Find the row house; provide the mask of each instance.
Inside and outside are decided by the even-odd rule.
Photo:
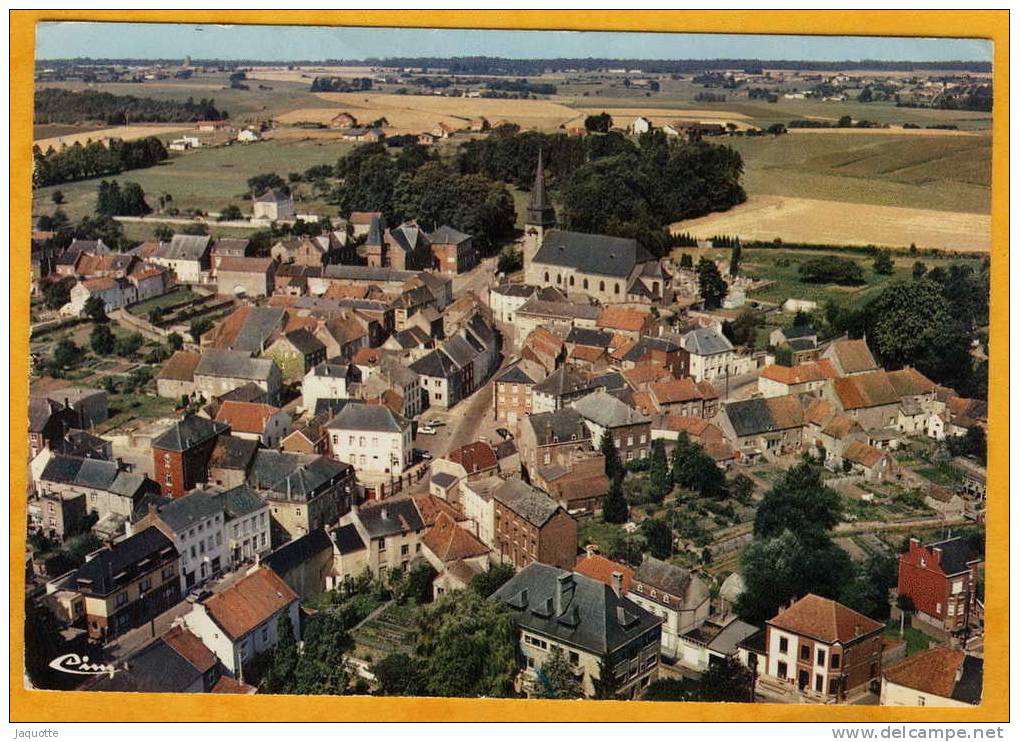
[[[600,442],[605,435],[609,435],[613,440],[620,457],[625,462],[646,457],[650,454],[651,433],[650,426],[651,420],[603,389],[571,403],[572,407],[584,420],[590,432],[591,440],[600,446]]]
[[[971,548],[965,539],[959,537],[925,545],[915,538],[910,538],[908,551],[899,557],[898,583],[898,597],[909,598],[913,605],[913,614],[916,619],[947,633],[957,633],[976,623],[978,618],[977,604],[978,570],[982,560]]]
[[[212,261],[212,271],[216,281],[218,292],[223,295],[256,298],[268,296],[273,293],[274,277],[278,262],[271,258],[223,256],[213,256]]]
[[[66,536],[75,525],[72,521],[85,514],[95,514],[99,521],[127,523],[146,497],[158,493],[157,485],[143,474],[124,471],[117,462],[45,452],[32,463],[32,478],[36,495],[42,504],[42,529]]]
[[[559,367],[531,388],[531,407],[534,414],[554,411],[568,406],[574,401],[590,394],[599,388],[590,373],[569,364]]]
[[[244,439],[253,440],[268,448],[278,448],[281,442],[293,430],[293,421],[291,415],[277,407],[261,403],[228,400],[222,402],[214,419],[229,426],[233,436]]]
[[[509,479],[492,493],[494,504],[494,542],[491,546],[501,562],[521,569],[533,562],[554,565],[563,569],[572,569],[576,559],[577,521],[546,494],[519,479]]]
[[[983,688],[983,659],[946,646],[933,646],[925,650],[915,653],[895,665],[884,670],[881,683],[880,706],[934,707],[945,708],[973,708],[981,703]]]
[[[211,263],[212,238],[207,235],[191,235],[175,234],[169,242],[161,242],[149,257],[149,261],[172,271],[176,277],[177,282],[187,284],[203,284],[208,282]]]
[[[833,342],[820,354],[820,358],[829,362],[839,377],[870,373],[879,370],[878,365],[864,339],[840,339]]]
[[[495,376],[494,381],[494,412],[496,420],[514,426],[533,412],[532,391],[546,376],[544,369],[537,363],[524,359],[518,359]]]
[[[447,513],[441,512],[434,525],[425,532],[421,541],[422,547],[421,554],[438,573],[433,582],[433,597],[437,599],[446,593],[465,589],[469,586],[474,577],[489,570],[491,550],[479,539]]]
[[[282,376],[285,380],[291,381],[301,378],[312,368],[326,360],[327,356],[327,345],[308,329],[301,327],[286,333],[274,341],[265,351],[265,357],[271,359],[280,369]]]
[[[592,449],[592,437],[590,429],[581,414],[570,406],[553,412],[536,413],[525,418],[521,423],[517,443],[522,465],[529,472],[536,472],[540,467],[563,463],[575,452]]]
[[[491,309],[496,320],[507,325],[514,324],[516,311],[534,297],[540,301],[561,303],[567,301],[566,295],[557,289],[550,287],[542,287],[534,285],[513,283],[504,283],[489,288],[488,299],[488,305]]]
[[[412,464],[412,426],[409,420],[382,405],[370,405],[358,402],[349,402],[326,426],[330,439],[331,454],[336,460],[349,463],[359,476],[397,475]]]
[[[568,350],[563,338],[543,327],[538,327],[525,335],[520,347],[520,357],[538,364],[544,370],[545,374],[551,374],[565,362]]]
[[[707,619],[711,611],[710,589],[701,578],[686,569],[647,555],[632,577],[627,595],[635,603],[662,619],[662,631],[661,648],[663,654],[675,658],[681,654],[681,636],[701,626]]]
[[[686,417],[713,418],[718,410],[718,394],[709,382],[696,382],[690,377],[678,379],[672,378],[648,385],[647,392],[656,411],[663,414]]]
[[[799,451],[803,443],[804,411],[799,398],[794,396],[751,399],[726,403],[715,421],[730,444],[739,451],[744,458],[751,459],[761,456],[770,458]]]
[[[815,363],[808,363],[789,367],[772,364],[761,370],[758,379],[758,392],[765,397],[821,393],[828,380],[838,378],[829,360],[825,360]]]
[[[895,430],[907,435],[927,435],[933,419],[936,425],[941,426],[944,405],[937,400],[936,386],[921,373],[911,367],[895,371],[871,371],[831,380],[824,389],[823,396],[841,412],[854,419],[866,430],[883,429]]]
[[[471,270],[478,263],[478,253],[473,243],[473,237],[444,224],[428,235],[432,252],[434,269],[442,273],[457,275]]]
[[[230,428],[227,424],[190,414],[182,418],[152,440],[153,471],[156,482],[165,496],[175,498],[183,497],[198,484],[208,481],[208,465],[219,436],[229,434]]]
[[[248,351],[208,349],[203,351],[200,358],[193,371],[193,380],[195,392],[208,400],[222,396],[234,390],[249,384],[255,385],[263,392],[263,401],[269,404],[276,404],[280,401],[283,377],[279,367],[272,359],[253,358]]]

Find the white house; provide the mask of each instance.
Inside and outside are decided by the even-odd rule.
[[[914,654],[883,671],[880,696],[880,706],[945,707],[967,708],[980,704],[982,694],[983,658],[966,655],[963,651],[943,646],[934,646],[926,650]]]
[[[270,189],[253,200],[253,218],[274,221],[284,220],[292,218],[294,214],[294,206],[292,197],[289,193],[285,193],[277,189]]]
[[[188,629],[198,636],[206,646],[214,652],[229,672],[236,677],[243,678],[243,667],[255,658],[273,649],[279,640],[280,617],[289,617],[292,634],[296,640],[300,640],[299,596],[270,568],[260,567],[240,580],[231,587],[195,604],[190,612],[184,615],[184,622]]]
[[[240,142],[253,142],[259,140],[259,136],[257,132],[250,128],[240,129],[238,133],[237,140]]]
[[[653,126],[650,120],[643,116],[638,116],[633,121],[630,126],[631,133],[636,134],[641,134],[646,133],[652,130]]]
[[[735,375],[737,355],[730,341],[714,328],[696,328],[683,336],[682,343],[690,356],[689,373],[696,382],[723,378],[727,375]]]
[[[83,313],[86,302],[93,296],[99,297],[104,303],[105,312],[109,312],[137,301],[137,288],[125,279],[112,277],[98,277],[79,282],[70,290],[70,301],[61,308],[60,313],[66,316],[79,316]]]
[[[680,655],[680,635],[701,626],[710,614],[710,593],[708,587],[699,577],[688,570],[648,556],[643,561],[631,581],[628,597],[646,610],[663,619],[662,630],[662,653],[672,658]]]
[[[313,367],[302,379],[302,409],[307,410],[314,410],[319,399],[348,399],[348,377],[351,369],[345,364],[338,364],[323,362]]]
[[[383,405],[371,405],[350,401],[326,426],[329,436],[330,449],[334,458],[353,466],[357,475],[370,474],[378,475],[398,474],[412,464],[412,427],[410,421]]]

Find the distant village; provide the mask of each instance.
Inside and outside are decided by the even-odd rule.
[[[726,336],[726,312],[746,305],[754,282],[716,266],[728,285],[721,308],[706,307],[695,267],[653,256],[638,240],[561,230],[539,158],[519,246],[523,268],[507,276],[475,246],[475,237],[443,224],[386,224],[380,212],[354,211],[316,236],[284,235],[260,258],[245,239],[180,233],[118,253],[97,238],[56,249],[43,233],[33,241],[34,290],[53,280],[74,279],[68,302],[32,328],[37,335],[89,317],[172,349],[147,388],[132,393],[48,377],[36,357],[29,409],[28,630],[55,656],[75,652],[115,668],[110,673],[61,677],[78,690],[223,693],[279,692],[282,655],[307,658],[323,637],[308,626],[368,604],[344,627],[344,692],[437,693],[425,678],[396,684],[394,653],[418,661],[416,616],[471,592],[509,622],[512,695],[640,699],[665,691],[706,693],[706,678],[724,678],[732,700],[964,707],[979,703],[982,685],[983,566],[969,532],[983,521],[987,471],[974,457],[920,457],[987,428],[987,404],[937,384],[913,367],[883,369],[864,338],[822,337],[809,320],[816,303],[793,297],[775,308],[766,351],[749,349]],[[851,504],[831,530],[865,556],[890,552],[874,532],[896,532],[892,581],[873,615],[809,591],[754,621],[746,620],[745,595],[758,590],[733,556],[753,539],[755,513],[802,474]],[[303,219],[286,190],[268,189],[252,200],[253,220],[282,225]],[[338,117],[334,124],[355,141],[376,141],[384,126]],[[162,405],[157,416],[121,414],[150,403]],[[452,134],[439,127],[418,137],[424,144]],[[777,507],[777,532],[798,527]],[[908,539],[910,527],[945,536]],[[201,146],[185,136],[169,149]],[[236,134],[243,141],[261,135],[252,127]]]

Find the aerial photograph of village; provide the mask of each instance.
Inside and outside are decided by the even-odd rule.
[[[976,707],[983,691],[992,98],[991,42],[962,39],[133,24],[39,23],[34,71],[28,489],[11,500],[27,510],[24,685],[56,691],[464,697]]]

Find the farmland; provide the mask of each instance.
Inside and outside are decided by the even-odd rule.
[[[839,201],[779,196],[762,195],[750,197],[747,202],[728,211],[675,223],[672,229],[702,238],[718,235],[734,235],[746,240],[770,241],[779,238],[785,241],[821,244],[902,247],[915,243],[918,247],[968,252],[988,252],[990,248],[990,216],[985,214],[905,208]]]
[[[326,140],[287,140],[193,150],[173,157],[165,163],[152,168],[129,171],[118,176],[118,180],[138,182],[148,196],[150,204],[161,194],[171,193],[176,208],[182,211],[192,208],[216,212],[230,204],[238,204],[247,212],[246,180],[259,173],[277,172],[284,176],[291,172],[301,172],[313,165],[326,163],[333,164],[354,145],[349,142]],[[99,179],[92,179],[34,191],[33,210],[36,214],[50,211],[52,190],[61,190],[67,201],[61,208],[73,219],[93,212]],[[328,207],[324,202],[310,198],[301,203],[301,207],[326,211]]]
[[[50,146],[57,150],[64,146],[72,146],[76,141],[84,145],[89,141],[96,141],[108,138],[117,138],[129,141],[151,136],[161,137],[176,132],[193,129],[193,127],[186,124],[170,124],[166,125],[130,125],[65,133],[34,141],[44,151]]]

